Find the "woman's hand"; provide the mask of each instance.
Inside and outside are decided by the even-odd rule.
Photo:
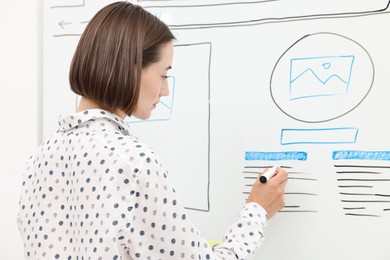
[[[255,202],[262,206],[266,210],[267,214],[267,218],[270,219],[280,210],[284,207],[284,194],[285,186],[287,182],[288,178],[288,173],[283,168],[277,167],[277,172],[272,178],[268,179],[266,183],[261,183],[258,178],[252,187],[252,189],[247,199],[247,203],[251,202]],[[262,175],[269,169],[265,169],[258,177]]]

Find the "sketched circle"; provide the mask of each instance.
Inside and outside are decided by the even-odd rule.
[[[330,121],[343,116],[355,109],[365,98],[372,88],[374,77],[374,65],[368,52],[358,43],[344,36],[333,33],[322,32],[304,36],[297,41],[283,53],[275,65],[271,75],[270,84],[270,89],[272,100],[281,111],[290,117],[301,122],[316,123]]]

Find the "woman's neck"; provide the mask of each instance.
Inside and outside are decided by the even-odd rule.
[[[77,112],[80,112],[85,110],[96,109],[101,109],[109,111],[116,114],[117,115],[123,119],[127,116],[126,115],[122,110],[118,109],[115,111],[111,111],[105,107],[99,104],[92,100],[85,97],[82,97],[78,107]]]

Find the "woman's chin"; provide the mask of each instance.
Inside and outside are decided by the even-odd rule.
[[[150,118],[151,114],[152,113],[146,113],[148,114],[144,113],[146,114],[133,114],[133,116],[141,120],[148,120]]]

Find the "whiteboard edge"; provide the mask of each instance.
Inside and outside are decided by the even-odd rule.
[[[38,40],[37,38],[38,46],[38,51],[37,49],[38,55],[37,63],[38,67],[38,82],[37,95],[38,103],[37,107],[38,111],[37,125],[38,129],[37,134],[37,140],[38,144],[42,143],[43,141],[43,0],[38,0],[38,6],[37,10],[38,22],[37,24],[38,28]]]

